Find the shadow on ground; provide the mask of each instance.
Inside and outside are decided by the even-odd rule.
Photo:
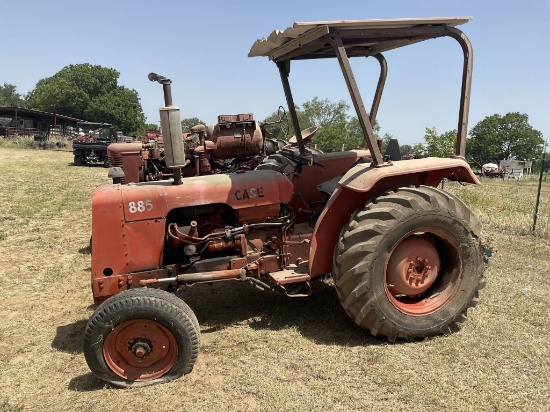
[[[281,330],[287,328],[296,328],[305,338],[324,345],[338,345],[349,346],[386,344],[386,338],[372,337],[369,332],[361,329],[349,318],[342,308],[333,287],[323,281],[315,281],[313,285],[313,295],[303,298],[291,298],[259,290],[247,283],[239,282],[221,282],[210,285],[203,284],[181,289],[177,295],[187,303],[195,313],[201,326],[201,334],[213,333],[236,324],[248,324],[251,329]],[[52,342],[52,347],[63,352],[74,353],[82,353],[83,335],[88,319],[69,324],[58,326],[56,334]]]
[[[260,291],[248,283],[227,281],[210,285],[204,284],[183,288],[176,294],[187,303],[195,313],[201,326],[201,334],[215,333],[236,324],[246,324],[252,329],[281,330],[287,328],[296,328],[304,337],[322,345],[361,346],[388,344],[385,338],[375,337],[358,327],[343,310],[333,287],[325,281],[316,281],[313,285],[313,295],[305,298],[290,298],[269,292]],[[83,336],[87,320],[81,320],[76,323],[59,326],[51,347],[61,351],[73,353],[82,353]],[[89,373],[72,379],[69,385],[69,390],[80,391],[93,391],[102,389],[107,385]]]
[[[102,381],[97,378],[90,372],[83,375],[78,376],[74,378],[69,382],[68,389],[72,391],[81,392],[90,392],[100,390],[106,388],[114,388]]]
[[[75,165],[74,162],[70,162],[66,164],[71,167],[76,167],[80,168],[84,167],[99,168],[108,168],[108,166],[106,166],[102,163],[84,163],[79,165]]]
[[[295,328],[306,338],[323,345],[340,345],[349,346],[386,344],[386,339],[375,337],[358,327],[343,310],[333,287],[324,281],[314,281],[313,286],[313,295],[303,298],[291,298],[258,290],[249,283],[237,282],[221,282],[210,285],[203,284],[181,289],[177,294],[181,298],[193,309],[201,325],[201,333],[211,333],[238,323],[246,323],[253,329],[262,329],[279,330],[290,327]]]
[[[52,342],[52,348],[63,352],[72,353],[82,353],[84,331],[88,320],[80,320],[71,324],[58,326],[57,329],[56,334]]]

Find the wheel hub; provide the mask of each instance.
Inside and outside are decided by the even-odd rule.
[[[130,349],[134,354],[135,356],[139,358],[143,358],[149,354],[150,354],[152,350],[151,346],[152,346],[150,341],[145,341],[139,340],[132,345]]]
[[[388,262],[386,276],[387,286],[391,291],[393,295],[404,295],[412,297],[416,297],[426,291],[433,283],[437,277],[440,265],[440,260],[435,246],[426,238],[417,236],[413,236],[404,240],[394,249]]]
[[[107,336],[104,344],[103,351],[105,362],[114,373],[123,378],[137,381],[154,379],[161,376],[170,370],[175,362],[178,351],[174,335],[166,328],[155,321],[144,319],[138,319],[124,322],[115,327]]]

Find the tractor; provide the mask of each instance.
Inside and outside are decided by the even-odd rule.
[[[469,39],[456,27],[470,18],[446,18],[365,20],[301,23],[254,43],[248,56],[266,56],[276,64],[281,78],[296,142],[266,155],[256,167],[224,172],[211,170],[187,176],[183,171],[187,164],[178,108],[172,104],[171,79],[151,73],[150,79],[163,85],[165,106],[160,109],[166,167],[171,170],[171,179],[98,186],[92,195],[91,287],[96,308],[84,331],[84,356],[92,372],[101,379],[118,387],[135,387],[170,381],[191,372],[199,353],[200,337],[199,323],[191,308],[173,292],[194,284],[227,281],[249,283],[267,291],[303,299],[312,293],[312,281],[330,275],[344,311],[362,328],[391,341],[408,341],[451,332],[457,323],[465,321],[468,309],[478,303],[479,291],[485,284],[486,260],[479,221],[462,201],[437,187],[444,179],[473,184],[480,184],[464,158],[472,71],[472,47]],[[387,66],[383,52],[426,40],[450,36],[460,44],[464,58],[455,155],[448,158],[393,160],[381,153],[372,130],[386,78]],[[291,61],[334,57],[339,64],[364,135],[363,149],[333,153],[320,153],[309,149],[304,142],[311,132],[301,131],[289,81]],[[242,122],[229,118],[227,135],[210,150],[222,151],[218,158],[238,159],[261,153],[262,143],[248,141]],[[350,58],[373,57],[380,63],[380,73],[370,112],[366,111],[350,65]]]

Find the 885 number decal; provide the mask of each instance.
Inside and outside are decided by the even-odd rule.
[[[133,202],[129,202],[128,205],[128,211],[131,213],[135,213],[148,212],[153,210],[153,205],[151,200],[144,200],[146,201],[139,200],[141,201]]]

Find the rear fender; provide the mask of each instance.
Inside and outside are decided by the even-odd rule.
[[[358,164],[348,171],[342,178],[316,223],[311,243],[309,259],[309,272],[312,277],[323,275],[332,272],[333,252],[339,237],[342,227],[347,224],[351,216],[358,208],[362,208],[369,199],[377,197],[387,191],[400,187],[426,185],[436,187],[445,178],[451,180],[477,184],[481,184],[466,162],[460,158],[427,158],[399,161],[383,167],[372,167],[367,163]]]

